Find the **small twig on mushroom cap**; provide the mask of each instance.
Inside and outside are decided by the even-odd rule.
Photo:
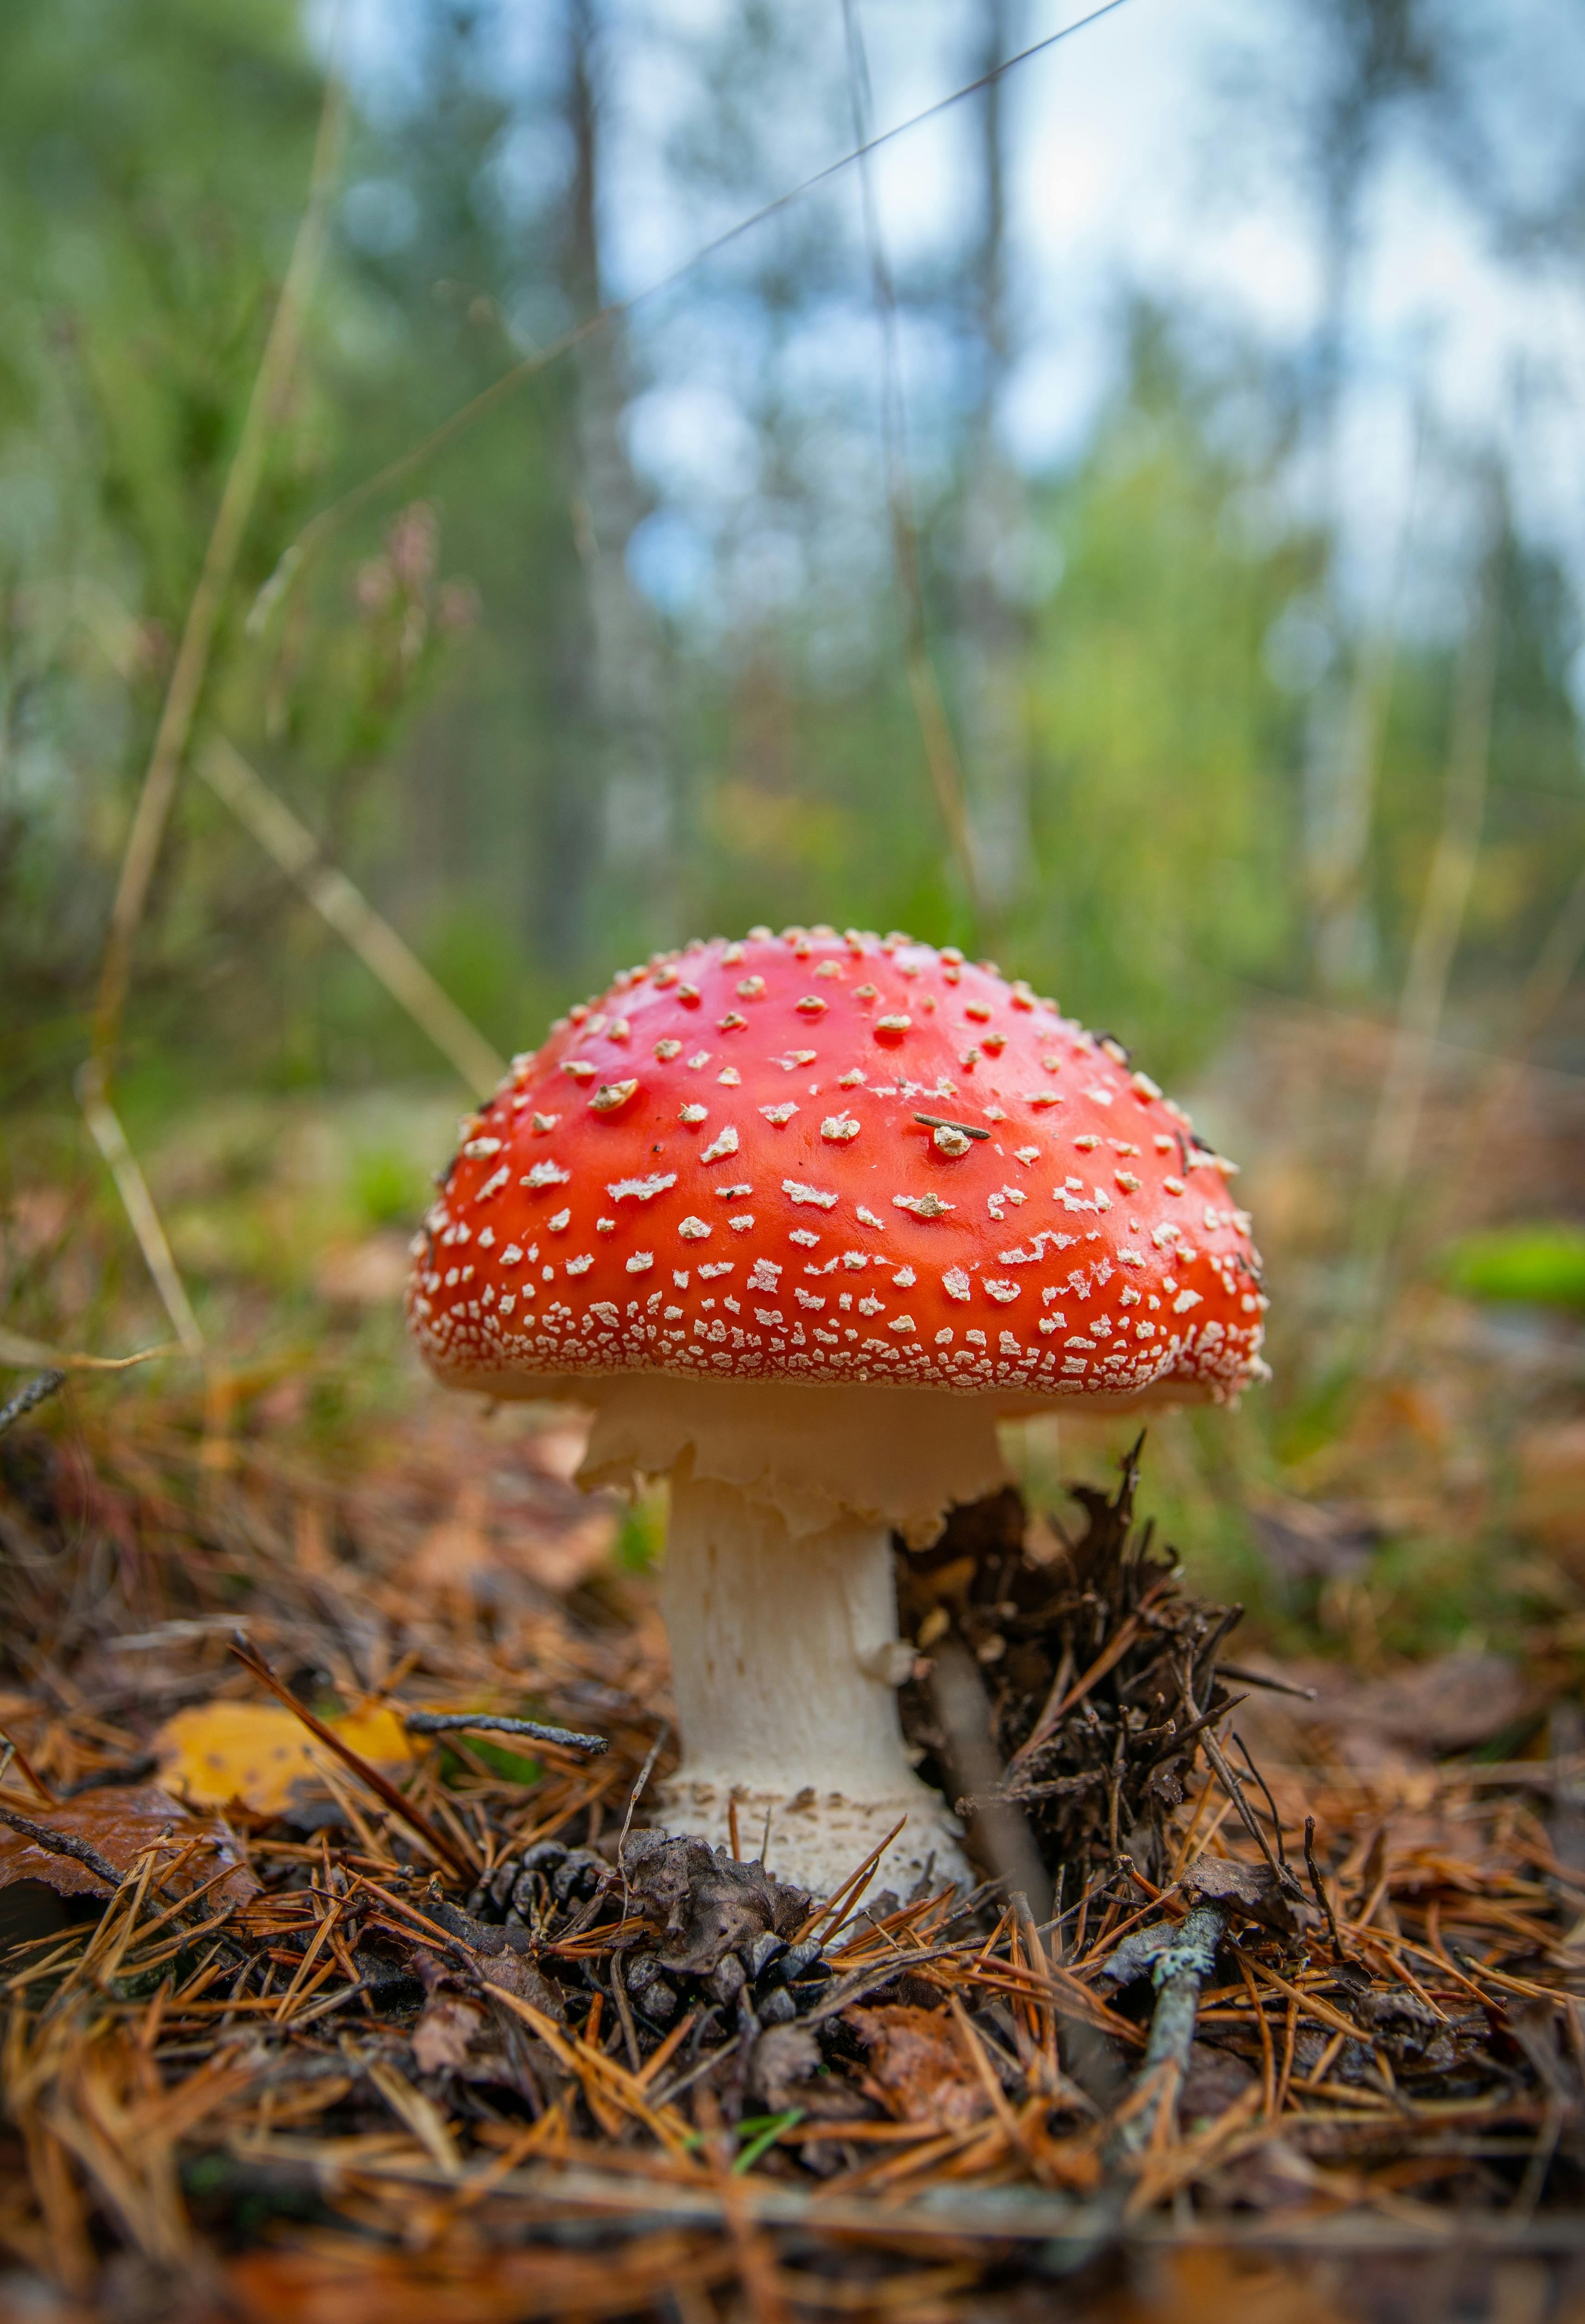
[[[954,1120],[916,1111],[913,1116],[914,1120],[926,1126],[955,1130],[972,1139],[988,1140],[991,1134],[988,1130]]]

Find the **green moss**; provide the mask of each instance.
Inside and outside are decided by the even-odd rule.
[[[466,1737],[468,1754],[505,1780],[528,1787],[539,1783],[545,1769],[539,1760],[484,1738],[470,1729]],[[443,1778],[449,1784],[458,1775],[467,1776],[473,1771],[456,1755],[448,1750],[443,1753],[442,1765]]]

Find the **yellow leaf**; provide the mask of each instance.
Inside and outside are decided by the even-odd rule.
[[[161,1781],[198,1805],[224,1805],[235,1797],[257,1814],[278,1813],[289,1806],[298,1787],[314,1784],[326,1766],[346,1769],[283,1704],[217,1702],[185,1709],[165,1722],[153,1739]],[[326,1721],[354,1751],[388,1771],[407,1766],[414,1755],[399,1717],[387,1708],[375,1707]]]
[[[377,1707],[338,1716],[326,1722],[349,1748],[364,1758],[382,1766],[404,1766],[415,1756],[400,1717],[388,1708]]]

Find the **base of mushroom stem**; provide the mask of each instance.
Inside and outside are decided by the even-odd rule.
[[[853,1903],[860,1905],[889,1890],[905,1901],[923,1881],[934,1894],[954,1884],[967,1893],[978,1877],[961,1848],[963,1827],[938,1795],[921,1784],[890,1799],[858,1802],[834,1793],[768,1791],[681,1775],[662,1787],[656,1819],[670,1835],[698,1835],[717,1847],[732,1847],[733,1805],[736,1811],[737,1852],[743,1860],[761,1859],[776,1879],[806,1889],[818,1901],[840,1891],[900,1821],[904,1827],[882,1851],[875,1871]]]

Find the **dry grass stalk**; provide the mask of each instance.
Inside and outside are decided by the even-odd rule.
[[[325,920],[346,942],[440,1052],[475,1096],[486,1097],[504,1077],[506,1065],[410,950],[341,871],[326,860],[319,844],[229,742],[217,736],[198,756],[197,770],[243,822]]]
[[[345,106],[339,83],[327,78],[304,211],[182,632],[127,843],[112,913],[96,1008],[92,1046],[96,1094],[107,1099],[110,1067],[129,985],[133,954],[221,614],[299,352],[309,301],[327,234],[341,146]]]

